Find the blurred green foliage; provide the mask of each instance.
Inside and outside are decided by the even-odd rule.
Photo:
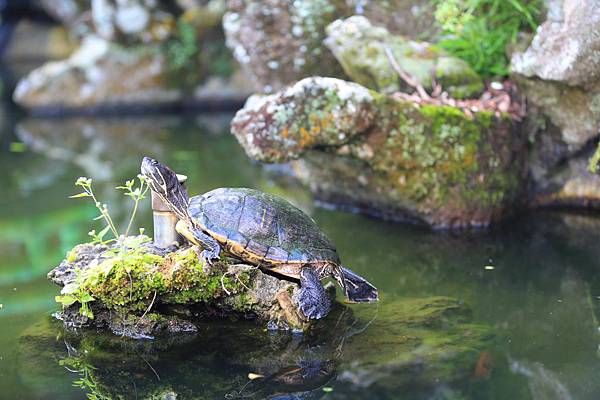
[[[433,0],[435,7],[435,17],[442,30],[443,39],[437,44],[452,54],[465,60],[484,78],[508,76],[509,60],[506,52],[507,46],[516,43],[520,31],[534,31],[540,22],[542,6],[542,0]]]
[[[591,173],[597,173],[598,171],[598,165],[600,162],[600,144],[599,144],[595,152],[589,161],[589,163],[588,168]]]

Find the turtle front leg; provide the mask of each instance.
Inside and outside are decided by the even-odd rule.
[[[301,289],[299,295],[299,306],[306,317],[310,319],[320,319],[324,317],[329,313],[331,306],[331,302],[325,290],[322,285],[317,272],[312,266],[303,266],[300,272],[300,281]]]
[[[204,261],[204,265],[203,269],[205,273],[209,273],[212,262],[220,259],[221,248],[219,244],[216,240],[199,229],[190,229],[190,233],[194,236],[193,237],[196,241],[203,249],[201,252],[197,246],[193,246],[199,258]]]

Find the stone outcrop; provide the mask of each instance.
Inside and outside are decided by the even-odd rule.
[[[531,44],[525,52],[514,54],[511,61],[511,68],[513,72],[528,77],[563,83],[572,86],[584,86],[595,83],[600,75],[599,65],[600,61],[600,4],[594,0],[564,0],[552,2],[548,16],[548,20],[539,27]]]
[[[264,162],[284,162],[302,159],[294,164],[298,175],[322,201],[350,207],[392,219],[408,218],[423,221],[437,228],[484,226],[499,218],[517,202],[523,176],[523,142],[513,129],[513,122],[506,116],[496,117],[492,112],[478,112],[472,117],[453,107],[438,105],[418,105],[408,101],[395,99],[370,90],[358,84],[331,78],[314,77],[305,79],[275,94],[249,100],[245,108],[238,112],[232,122],[232,131],[249,156]]]
[[[531,142],[530,173],[532,180],[530,196],[534,204],[588,206],[597,204],[600,197],[600,181],[586,169],[587,159],[590,155],[589,148],[600,134],[600,86],[597,82],[600,75],[600,5],[595,1],[547,1],[548,13],[547,21],[539,27],[531,44],[526,50],[513,54],[511,61],[511,73],[528,102],[527,133]]]
[[[342,74],[341,69],[330,52],[322,43],[325,36],[325,27],[341,15],[346,15],[350,10],[343,0],[302,0],[298,1],[276,0],[259,1],[255,0],[235,0],[228,3],[228,11],[224,16],[223,23],[228,45],[238,61],[255,84],[255,90],[266,93],[278,90],[284,86],[304,77],[317,74],[328,76],[338,76]]]
[[[70,9],[65,0],[45,6],[81,38],[81,45],[69,58],[43,65],[21,80],[13,96],[15,101],[25,107],[40,112],[60,113],[66,111],[98,111],[121,112],[151,108],[178,107],[197,104],[240,104],[250,94],[250,85],[242,77],[225,45],[220,20],[224,12],[224,2],[219,0],[204,2],[186,2],[180,6],[157,2],[99,0],[91,2],[78,2]],[[79,13],[91,16],[83,28],[70,26],[82,22]]]

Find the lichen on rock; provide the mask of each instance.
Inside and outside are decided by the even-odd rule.
[[[432,89],[436,81],[454,98],[476,97],[483,91],[483,82],[474,70],[463,60],[448,55],[442,50],[426,42],[419,42],[392,34],[385,28],[372,25],[368,19],[362,16],[353,16],[346,19],[336,20],[326,28],[327,36],[324,43],[332,52],[344,69],[345,73],[354,81],[371,89],[384,93],[412,90],[400,77],[392,64],[391,56],[402,70],[416,79],[427,89]]]
[[[286,329],[303,330],[308,328],[308,321],[298,309],[295,297],[298,285],[262,273],[258,268],[227,259],[213,263],[209,266],[200,261],[194,249],[190,247],[162,249],[155,246],[147,236],[120,238],[118,242],[110,245],[98,244],[82,244],[75,247],[61,264],[48,274],[48,278],[63,288],[56,300],[65,307],[58,315],[67,325],[107,327],[114,332],[132,337],[147,337],[162,333],[191,332],[196,330],[194,322],[201,319],[225,316],[259,320],[274,329]]]
[[[486,225],[497,219],[517,201],[523,176],[522,139],[513,132],[514,125],[508,116],[496,117],[493,113],[482,111],[469,116],[460,109],[441,105],[419,105],[408,101],[395,99],[367,89],[355,83],[329,78],[307,78],[276,94],[255,100],[237,113],[232,122],[232,131],[250,156],[265,162],[284,162],[302,159],[294,164],[299,176],[323,201],[360,208],[366,212],[396,219],[407,217],[425,222],[436,227],[462,227]]]

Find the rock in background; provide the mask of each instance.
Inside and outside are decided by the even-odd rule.
[[[441,85],[451,97],[458,99],[476,97],[484,90],[483,82],[474,70],[464,61],[456,57],[450,56],[444,51],[427,42],[419,42],[391,33],[383,27],[375,26],[364,16],[354,16],[346,19],[336,20],[326,28],[327,36],[323,42],[335,56],[350,79],[371,89],[390,94],[400,91],[411,92],[415,89],[404,82],[390,60],[392,58],[401,70],[419,81],[426,90],[431,91],[436,83]]]
[[[358,14],[363,15],[377,23],[388,27],[392,33],[408,34],[415,36],[431,37],[435,31],[431,27],[433,22],[431,4],[425,1],[388,0],[383,1],[359,0],[299,0],[295,1],[273,0],[229,0],[223,23],[228,45],[237,60],[254,83],[255,90],[264,93],[272,93],[300,79],[313,75],[347,78],[341,68],[323,42],[326,37],[326,27],[337,19]]]
[[[358,209],[364,212],[392,219],[408,218],[421,221],[438,228],[455,228],[484,226],[501,218],[517,204],[522,187],[524,144],[508,115],[495,116],[493,112],[483,110],[470,117],[458,108],[442,105],[422,105],[386,96],[355,83],[332,78],[314,77],[305,79],[273,95],[251,99],[232,121],[232,132],[250,156],[263,162],[285,162],[302,159],[294,164],[298,175],[322,201]]]
[[[240,103],[249,93],[247,84],[237,71],[233,59],[225,47],[221,25],[224,3],[218,0],[206,2],[160,2],[136,0],[120,1],[107,0],[81,1],[75,2],[66,0],[62,2],[44,2],[48,12],[61,20],[71,31],[73,37],[81,38],[81,46],[68,59],[48,63],[35,70],[20,82],[14,94],[15,101],[26,108],[41,111],[58,113],[71,110],[104,110],[123,112],[129,109],[143,110],[149,108],[176,106],[189,103]]]
[[[528,102],[528,126],[526,134],[530,136],[532,151],[530,166],[532,180],[530,194],[533,204],[587,206],[597,204],[600,197],[600,178],[590,173],[586,167],[593,146],[598,137],[600,128],[600,87],[597,80],[600,75],[600,4],[596,1],[559,0],[547,1],[548,13],[547,20],[539,27],[531,44],[525,51],[513,54],[511,62],[512,75]]]

